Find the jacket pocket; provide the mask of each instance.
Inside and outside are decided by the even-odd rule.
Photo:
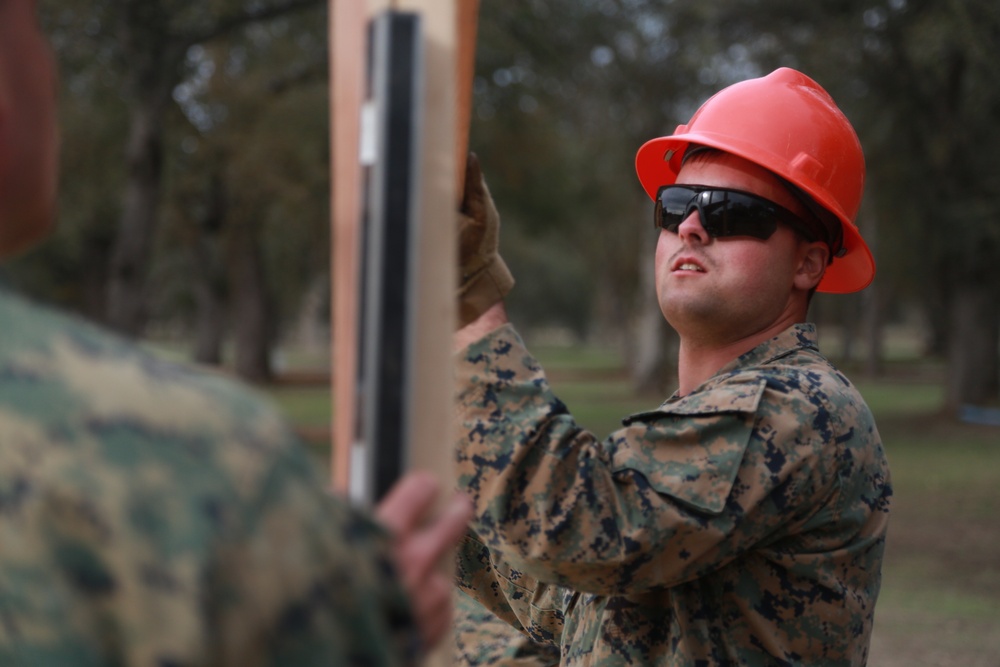
[[[736,381],[666,403],[656,410],[634,414],[623,421],[625,429],[616,434],[612,459],[612,470],[616,475],[630,471],[640,474],[654,490],[699,511],[714,514],[721,513],[732,490],[753,432],[757,409],[766,384],[763,379]]]

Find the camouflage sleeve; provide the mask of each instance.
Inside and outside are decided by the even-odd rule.
[[[457,590],[455,601],[455,652],[452,664],[456,667],[553,667],[559,664],[560,654],[558,646],[536,642],[521,631],[496,616],[465,591]]]
[[[760,376],[734,377],[710,393],[625,420],[627,425],[601,442],[577,425],[552,392],[537,361],[529,354],[509,324],[469,347],[458,361],[459,483],[472,497],[476,506],[475,531],[494,557],[520,575],[598,595],[632,594],[678,584],[718,569],[758,543],[794,530],[839,492],[834,451],[824,451],[832,439],[814,435],[816,420],[835,418],[826,407],[773,392]]]
[[[17,587],[4,589],[9,635],[0,637],[1,664],[60,665],[213,665],[234,667],[348,664],[392,666],[413,664],[421,650],[409,606],[390,563],[387,535],[370,520],[325,493],[312,465],[298,449],[291,445],[260,461],[270,467],[252,493],[237,503],[224,489],[199,488],[201,479],[173,479],[181,488],[163,488],[154,480],[144,490],[102,474],[102,482],[119,487],[97,491],[83,473],[80,482],[51,485],[25,505],[18,552],[8,550],[0,560],[0,569]],[[56,477],[68,479],[65,469]]]
[[[490,618],[507,625],[506,636],[520,638],[512,645],[541,660],[552,659],[558,662],[566,611],[576,601],[578,594],[569,589],[544,583],[511,568],[505,560],[493,553],[472,533],[463,539],[458,551],[456,574],[459,589],[475,600]],[[466,645],[473,647],[472,634],[466,634]],[[497,632],[491,628],[486,634]],[[487,648],[494,642],[486,641]]]
[[[341,664],[393,666],[415,664],[422,651],[408,602],[391,563],[388,535],[369,518],[340,500],[327,495],[311,464],[292,450],[293,455],[276,462],[256,497],[246,506],[231,540],[220,545],[210,576],[210,603],[207,610],[221,664],[241,666],[257,664],[275,667]]]
[[[372,521],[327,494],[320,473],[276,411],[253,393],[221,377],[166,363],[97,328],[0,296],[0,319],[8,323],[0,350],[0,558],[0,664],[39,667],[106,665],[241,666],[358,664],[391,666],[413,664],[419,656],[418,634],[403,590],[392,570],[386,536]]]

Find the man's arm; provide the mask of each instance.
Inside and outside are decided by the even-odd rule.
[[[716,406],[694,400],[638,416],[602,442],[577,424],[549,387],[543,371],[511,327],[504,326],[468,347],[459,361],[459,415],[458,460],[459,486],[471,496],[476,508],[473,526],[480,540],[513,569],[535,579],[593,594],[639,593],[654,587],[673,585],[720,568],[768,536],[774,536],[786,520],[772,495],[793,489],[804,505],[820,506],[831,492],[832,477],[815,469],[832,457],[832,444],[809,437],[815,419],[830,419],[803,402],[790,410],[779,410],[789,397],[768,392],[759,382],[731,382],[713,394]],[[779,467],[771,460],[773,451],[782,453]]]
[[[457,590],[455,601],[456,614],[455,623],[455,634],[456,642],[453,664],[457,667],[554,667],[560,663],[560,646],[550,643],[541,643],[532,639],[518,626],[501,619],[465,591]]]

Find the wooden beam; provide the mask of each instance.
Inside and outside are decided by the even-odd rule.
[[[457,175],[457,202],[460,203],[464,187],[465,164],[469,148],[469,135],[473,106],[473,94],[478,21],[479,0],[458,0],[456,16],[457,29],[456,60],[456,92],[455,97],[456,119],[455,160]]]
[[[358,162],[361,106],[364,94],[365,31],[370,15],[387,8],[421,13],[425,38],[425,108],[421,111],[423,146],[420,205],[422,229],[418,242],[417,323],[415,338],[417,361],[410,450],[412,466],[437,471],[446,479],[451,480],[451,413],[452,399],[450,335],[455,321],[454,289],[456,278],[455,202],[459,201],[470,115],[477,0],[334,0],[331,13],[331,106],[333,247],[332,278],[333,347],[332,368],[334,407],[332,473],[335,488],[344,492],[349,486],[350,452],[355,433],[358,318],[361,171]],[[459,34],[464,55],[458,62]]]
[[[454,329],[457,268],[456,204],[459,200],[468,139],[478,0],[333,0],[330,14],[332,186],[332,317],[333,438],[332,475],[335,490],[347,492],[350,486],[350,457],[355,436],[360,267],[361,168],[359,164],[360,112],[364,95],[367,21],[377,11],[388,9],[420,12],[425,43],[424,109],[420,110],[423,146],[421,162],[417,169],[422,179],[419,200],[420,234],[417,240],[416,320],[414,348],[416,352],[408,443],[410,467],[436,472],[446,490],[453,486],[453,399],[451,336]],[[427,662],[434,665],[450,665],[451,642],[446,641]]]
[[[360,272],[361,169],[359,163],[360,111],[364,96],[366,25],[371,11],[364,0],[333,0],[329,17],[331,90],[330,101],[331,125],[331,185],[332,239],[331,260],[332,328],[331,385],[333,402],[331,474],[334,489],[346,494],[349,488],[350,452],[355,433],[356,393]]]
[[[457,141],[455,64],[457,40],[456,0],[397,0],[395,9],[419,11],[423,18],[426,41],[425,62],[425,108],[423,112],[423,163],[418,169],[423,178],[420,208],[422,228],[418,246],[418,280],[416,298],[419,311],[415,334],[416,366],[413,386],[418,390],[414,396],[410,456],[412,467],[436,471],[445,484],[451,486],[453,478],[453,406],[454,396],[451,345],[451,337],[456,319],[455,296],[457,267],[456,211],[458,172],[455,150]]]

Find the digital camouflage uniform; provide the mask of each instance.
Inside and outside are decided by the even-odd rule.
[[[224,378],[168,364],[98,330],[7,295],[0,295],[0,588],[0,666],[212,666],[410,665],[417,653],[417,634],[406,600],[391,571],[385,536],[376,525],[325,494],[322,476],[269,405]]]
[[[854,387],[819,354],[812,325],[796,325],[726,366],[688,396],[673,396],[657,409],[629,416],[603,443],[577,425],[550,389],[543,372],[510,325],[502,327],[459,354],[459,481],[476,503],[474,530],[460,548],[458,583],[502,619],[538,641],[559,646],[563,665],[863,665],[866,661],[880,576],[891,490],[883,448],[870,411]]]
[[[453,664],[458,667],[553,667],[559,664],[560,658],[559,648],[553,644],[536,642],[513,626],[503,621],[480,603],[460,589],[456,589],[454,626],[455,650]]]

